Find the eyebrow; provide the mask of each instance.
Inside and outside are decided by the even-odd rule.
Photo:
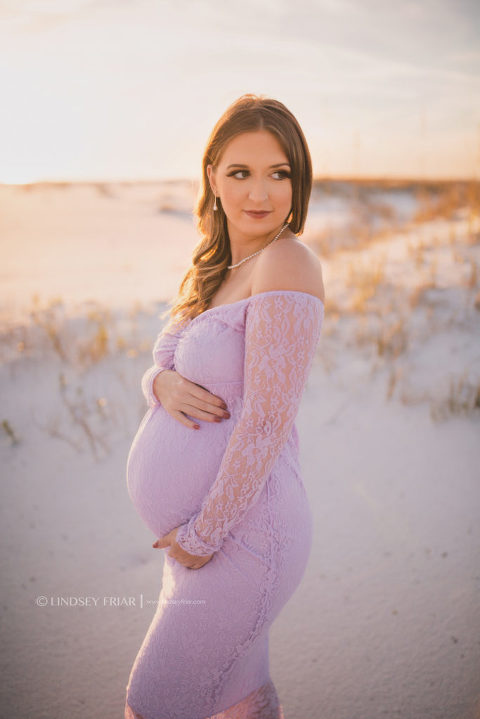
[[[282,162],[272,165],[271,165],[269,169],[272,168],[283,166],[289,166],[290,168],[290,164],[287,162]],[[229,169],[232,167],[248,167],[248,165],[240,163],[234,163],[236,164],[231,164],[226,168]]]

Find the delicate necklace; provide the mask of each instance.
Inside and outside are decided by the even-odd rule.
[[[289,223],[286,223],[275,237],[262,248],[249,256],[243,259],[239,262],[235,264],[227,266],[227,269],[231,269],[239,266],[239,265],[255,256],[265,249],[267,246],[273,242],[278,239],[278,238],[286,227],[287,227]]]

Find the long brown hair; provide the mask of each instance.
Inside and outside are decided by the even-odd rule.
[[[290,213],[286,219],[292,232],[298,236],[304,229],[312,186],[312,163],[307,143],[301,128],[294,115],[279,100],[247,93],[230,105],[214,126],[207,143],[202,162],[202,179],[194,211],[197,218],[197,228],[202,238],[193,251],[192,264],[181,282],[178,295],[172,308],[163,313],[161,317],[169,314],[172,322],[190,319],[204,311],[224,279],[227,267],[232,261],[226,216],[217,197],[218,210],[213,212],[214,196],[208,179],[207,168],[209,164],[217,166],[228,143],[239,134],[260,130],[267,130],[277,138],[286,154],[291,168],[292,202]]]

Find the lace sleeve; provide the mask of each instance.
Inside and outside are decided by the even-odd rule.
[[[153,366],[146,370],[141,380],[141,387],[148,404],[152,408],[161,404],[153,391],[153,384],[156,377],[159,373],[166,369],[174,369],[173,359],[175,350],[183,330],[179,322],[173,323],[169,322],[160,332],[155,342],[152,353],[154,362]]]
[[[204,499],[200,510],[177,530],[176,541],[190,554],[204,556],[218,551],[230,529],[240,521],[259,496],[281,450],[290,435],[313,359],[323,320],[323,302],[309,293],[283,291],[283,294],[260,294],[248,303],[245,327],[244,391],[242,411],[230,438],[217,475]]]

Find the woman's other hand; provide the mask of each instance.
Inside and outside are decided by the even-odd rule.
[[[193,555],[185,551],[176,541],[176,536],[179,526],[169,532],[169,533],[152,544],[153,548],[166,548],[170,546],[171,548],[167,554],[184,566],[191,569],[198,569],[210,561],[214,554],[203,556]]]
[[[200,386],[184,377],[174,370],[165,369],[156,376],[153,385],[153,391],[155,395],[169,414],[187,427],[199,429],[199,425],[188,418],[186,414],[199,419],[212,422],[220,422],[222,418],[231,417],[222,398],[218,397]]]

